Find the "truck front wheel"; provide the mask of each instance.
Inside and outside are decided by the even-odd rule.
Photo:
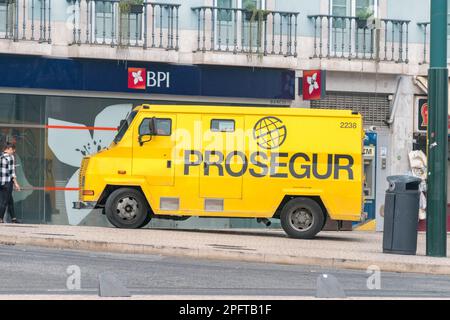
[[[105,205],[105,211],[108,221],[116,227],[127,229],[136,229],[142,227],[147,221],[150,214],[148,205],[143,195],[137,190],[129,188],[122,188],[116,190],[109,195]]]
[[[324,225],[325,215],[319,204],[313,200],[308,198],[295,198],[286,203],[282,210],[280,217],[282,227],[289,237],[300,239],[312,239],[321,231]]]

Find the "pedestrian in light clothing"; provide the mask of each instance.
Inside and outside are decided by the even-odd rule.
[[[17,181],[15,170],[15,160],[14,155],[16,148],[14,144],[7,142],[0,157],[0,223],[3,223],[4,215],[8,206],[12,222],[13,223],[18,223],[17,219],[15,216],[13,199],[12,194],[14,188],[19,191],[20,187]]]

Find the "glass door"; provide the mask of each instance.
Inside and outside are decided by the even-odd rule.
[[[355,17],[367,11],[372,11],[375,17],[378,15],[378,0],[331,0],[331,14],[338,16],[351,16]]]
[[[343,56],[345,52],[347,54],[349,49],[350,33],[350,29],[351,21],[345,17],[351,16],[351,4],[352,0],[331,0],[331,6],[332,24],[328,23],[329,28],[329,32],[330,52],[333,57],[339,56]]]
[[[4,37],[6,32],[6,25],[7,21],[6,16],[6,3],[1,3],[0,1],[0,37]]]
[[[113,2],[102,2],[98,1],[93,3],[94,5],[94,11],[93,15],[94,17],[92,25],[92,31],[94,43],[99,43],[103,44],[110,43],[113,37]]]
[[[96,44],[109,44],[113,41],[122,45],[138,46],[142,44],[143,38],[143,13],[129,13],[120,14],[120,7],[113,2],[107,1],[95,1],[93,3],[91,19],[91,26],[92,42]]]
[[[215,49],[220,51],[224,50],[226,51],[230,50],[234,50],[235,41],[237,41],[235,33],[238,30],[235,30],[237,24],[235,23],[237,19],[236,15],[236,11],[230,9],[237,8],[236,0],[215,0],[215,7],[217,7],[214,18],[215,23],[214,30],[215,45]]]
[[[328,25],[329,29],[330,55],[335,56],[349,54],[366,57],[370,57],[374,52],[374,31],[366,28],[355,21],[344,17],[357,17],[372,12],[374,17],[378,17],[378,0],[330,0],[331,15],[333,16],[333,21]]]
[[[263,32],[262,33],[263,28],[262,24],[257,16],[253,16],[253,14],[248,12],[246,13],[244,12],[242,20],[242,46],[245,51],[249,52],[256,51],[257,47],[261,46],[262,42]],[[238,0],[239,8],[246,9],[251,9],[264,10],[266,6],[264,0]]]
[[[377,11],[377,5],[376,0],[356,0],[354,5],[355,9],[355,15],[357,16],[362,13],[368,10],[373,12],[374,16],[377,16],[378,12]]]
[[[13,34],[14,26],[14,20],[15,4],[11,3],[7,1],[0,1],[0,38],[12,38]]]
[[[261,46],[263,34],[261,24],[257,17],[253,17],[253,13],[254,9],[265,9],[265,0],[215,0],[214,5],[217,9],[214,15],[214,21],[213,25],[214,29],[215,49],[221,51],[232,51],[237,50],[247,52],[253,51],[256,52],[257,46]],[[233,8],[240,9],[248,9],[248,11],[232,10]]]
[[[374,57],[375,53],[375,31],[372,29],[364,28],[364,26],[357,23],[356,27],[355,50],[357,54],[361,53],[364,58]],[[366,16],[370,13],[375,17],[377,17],[377,8],[375,0],[356,0],[354,4],[354,8],[353,15],[357,17]]]

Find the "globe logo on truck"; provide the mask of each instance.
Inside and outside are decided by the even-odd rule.
[[[285,141],[287,137],[287,129],[281,120],[273,116],[269,116],[261,119],[256,124],[253,131],[253,135],[258,145],[262,148],[269,150],[278,148],[282,146]]]

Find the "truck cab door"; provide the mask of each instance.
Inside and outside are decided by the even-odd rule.
[[[138,120],[138,126],[134,129],[133,136],[133,152],[132,175],[145,177],[147,184],[151,186],[173,186],[175,174],[173,156],[174,158],[175,139],[174,139],[176,124],[176,116],[171,114],[160,114],[153,116],[149,114],[144,116]],[[150,135],[150,124],[153,120],[154,132]]]

